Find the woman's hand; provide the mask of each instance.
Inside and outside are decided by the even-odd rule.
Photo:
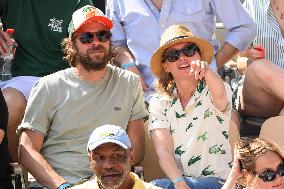
[[[191,76],[195,75],[194,76],[196,80],[200,80],[204,78],[206,73],[209,68],[208,67],[208,63],[204,61],[198,60],[196,61],[192,61],[191,64],[191,68],[189,74]]]
[[[185,181],[179,181],[181,182],[177,182],[174,186],[175,189],[191,189],[186,183]]]
[[[255,45],[249,49],[248,58],[252,61],[256,60],[257,59],[265,58],[265,48],[261,45],[257,44]]]

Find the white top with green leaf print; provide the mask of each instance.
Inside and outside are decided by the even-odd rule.
[[[232,163],[231,150],[228,138],[229,121],[231,113],[231,91],[229,85],[225,82],[225,86],[229,103],[226,110],[222,113],[212,103],[210,92],[207,86],[200,82],[193,96],[188,103],[184,111],[178,98],[171,98],[157,94],[150,100],[149,108],[150,114],[149,127],[149,131],[159,128],[165,128],[169,129],[173,138],[174,148],[174,155],[178,166],[185,176],[201,177],[208,176],[218,177],[226,179],[229,173]]]

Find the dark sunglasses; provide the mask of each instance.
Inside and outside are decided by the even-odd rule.
[[[283,163],[278,167],[277,171],[267,170],[259,174],[256,175],[265,182],[270,182],[276,179],[277,174],[281,176],[284,176],[284,165]]]
[[[88,44],[93,42],[94,38],[95,35],[97,39],[97,40],[101,42],[105,42],[109,40],[110,40],[110,39],[112,35],[113,34],[109,31],[101,30],[97,32],[86,32],[79,35],[78,34],[79,38],[79,39],[82,44]]]
[[[197,45],[195,44],[191,44],[179,50],[170,50],[165,52],[162,56],[162,62],[165,62],[166,60],[170,62],[174,62],[178,60],[180,56],[180,53],[182,53],[186,56],[189,57],[194,56],[198,51],[200,54],[200,51]]]

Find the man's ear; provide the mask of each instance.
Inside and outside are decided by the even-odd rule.
[[[88,150],[88,157],[89,163],[91,161],[92,157],[92,152]]]
[[[131,165],[133,163],[134,157],[134,152],[133,148],[130,148],[129,150],[129,154]]]

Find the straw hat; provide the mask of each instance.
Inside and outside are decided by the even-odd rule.
[[[201,56],[201,60],[205,61],[209,64],[210,64],[213,58],[214,54],[214,50],[212,45],[206,40],[193,35],[191,31],[189,29],[182,25],[174,25],[172,26],[171,26],[165,30],[161,37],[160,43],[160,47],[155,51],[151,59],[151,64],[150,62],[152,73],[158,77],[159,77],[162,71],[163,71],[162,64],[162,56],[165,50],[169,48],[171,46],[178,43],[186,42],[190,42],[196,44],[200,50]]]

